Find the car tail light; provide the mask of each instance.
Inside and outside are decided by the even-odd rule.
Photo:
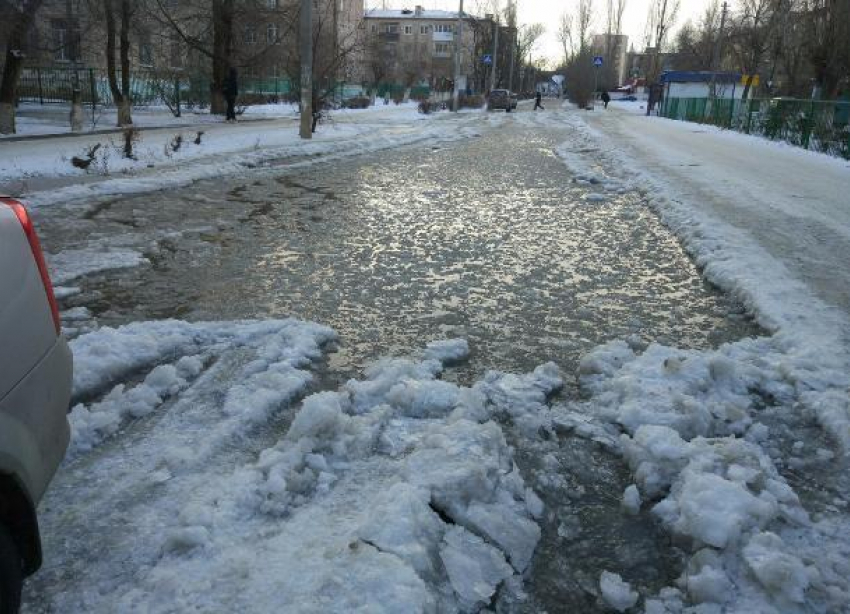
[[[42,250],[34,227],[31,219],[24,206],[16,200],[8,198],[0,198],[0,201],[8,206],[13,210],[17,217],[27,238],[30,247],[38,268],[45,292],[47,296],[57,335],[60,333],[61,323],[57,303],[54,295],[53,288],[47,269]]]

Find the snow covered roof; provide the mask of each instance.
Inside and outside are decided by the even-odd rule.
[[[741,78],[741,74],[733,72],[693,71],[664,71],[661,76],[661,82],[686,83],[693,83],[710,82],[713,78],[716,83],[737,83]]]
[[[457,20],[458,16],[458,11],[432,10],[394,9],[372,9],[366,11],[365,16],[367,18],[400,19],[419,19],[442,20]],[[467,17],[469,14],[464,13]]]

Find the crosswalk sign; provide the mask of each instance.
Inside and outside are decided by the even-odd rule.
[[[603,57],[601,56],[595,56],[593,60],[593,64],[597,67],[601,67],[603,64]]]
[[[488,54],[483,56],[482,61],[485,65],[491,65],[492,63],[492,55]]]

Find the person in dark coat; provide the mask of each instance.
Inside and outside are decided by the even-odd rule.
[[[542,99],[542,93],[538,91],[536,94],[535,101],[534,112],[538,109],[545,110],[541,103]]]
[[[601,99],[604,103],[604,107],[606,110],[611,99],[609,94],[607,91],[603,91],[601,95]]]
[[[238,94],[238,82],[236,69],[231,67],[224,84],[223,91],[227,106],[226,115],[226,121],[236,121],[235,105]]]

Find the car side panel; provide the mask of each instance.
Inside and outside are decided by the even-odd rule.
[[[17,475],[26,488],[32,500],[37,503],[41,498],[50,480],[64,457],[70,435],[67,413],[72,383],[72,359],[70,349],[63,337],[58,337],[44,358],[0,401],[0,471]]]
[[[41,279],[37,265],[26,237],[15,214],[10,208],[0,204],[0,400],[45,356],[56,341],[56,334],[49,303]]]

